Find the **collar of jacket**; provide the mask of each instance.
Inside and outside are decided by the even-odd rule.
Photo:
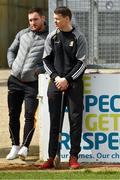
[[[29,26],[29,30],[33,32],[38,35],[41,35],[43,33],[48,32],[48,27],[46,25],[45,28],[43,31],[32,31],[30,27]]]

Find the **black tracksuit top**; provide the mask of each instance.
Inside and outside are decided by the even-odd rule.
[[[84,36],[78,29],[74,28],[69,32],[64,32],[57,29],[48,35],[46,40],[45,43],[44,53],[43,57],[43,61],[45,69],[52,79],[54,80],[56,76],[64,77],[66,78],[68,82],[70,82],[80,77],[83,73],[86,67],[86,59],[87,53],[86,40]]]

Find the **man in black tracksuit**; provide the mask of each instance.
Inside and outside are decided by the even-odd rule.
[[[48,89],[48,98],[50,117],[50,128],[49,151],[49,158],[46,162],[38,167],[45,168],[52,168],[54,165],[54,159],[56,154],[58,143],[58,139],[60,119],[60,113],[61,103],[62,91],[66,92],[65,93],[64,102],[64,106],[68,107],[69,120],[70,126],[70,139],[71,147],[70,152],[69,167],[74,169],[80,167],[80,165],[77,161],[78,157],[78,153],[81,151],[80,146],[82,130],[82,125],[83,103],[83,83],[82,79],[84,72],[86,68],[86,41],[84,36],[79,30],[72,26],[71,21],[71,11],[66,7],[58,7],[54,12],[54,18],[55,24],[57,29],[49,34],[45,42],[45,46],[43,58],[44,65],[45,69],[50,76],[50,81]]]

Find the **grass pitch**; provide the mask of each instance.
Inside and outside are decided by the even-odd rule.
[[[0,179],[32,179],[81,179],[79,180],[86,179],[110,179],[120,179],[120,172],[118,171],[104,171],[94,172],[90,170],[80,171],[82,170],[66,171],[52,171],[48,170],[50,171],[38,171],[34,172],[30,171],[20,171],[2,172],[1,170],[0,175]]]

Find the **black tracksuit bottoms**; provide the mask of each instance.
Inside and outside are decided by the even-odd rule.
[[[10,136],[12,143],[12,145],[20,145],[20,116],[22,108],[23,101],[24,101],[25,113],[24,118],[25,116],[25,121],[23,133],[23,140],[22,145],[29,147],[35,128],[35,122],[36,120],[35,115],[38,105],[38,99],[36,98],[38,93],[38,81],[30,82],[22,82],[18,80],[18,79],[11,75],[10,76],[8,80],[8,100],[9,118],[9,128]]]
[[[81,149],[80,147],[82,131],[82,125],[83,105],[83,82],[82,78],[80,78],[70,84],[69,88],[65,91],[64,104],[64,109],[67,105],[68,111],[69,120],[70,128],[70,155],[72,155],[78,158],[78,155]],[[49,145],[48,154],[49,152],[49,157],[53,157],[54,158],[56,154],[58,144],[59,126],[60,122],[61,102],[62,92],[57,89],[53,81],[50,81],[48,88],[48,99],[50,118],[50,130]]]

